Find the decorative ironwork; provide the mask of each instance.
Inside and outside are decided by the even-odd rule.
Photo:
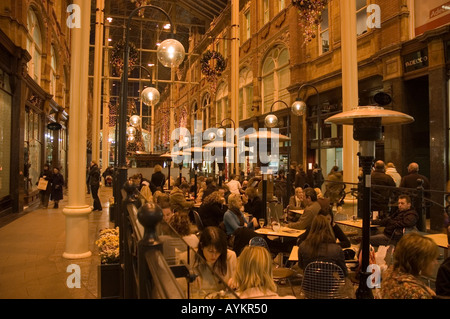
[[[299,13],[299,25],[303,28],[304,32],[303,34],[304,38],[304,43],[310,42],[316,37],[316,33],[318,26],[322,20],[322,13],[325,9],[329,0],[292,0],[292,4],[298,9]]]

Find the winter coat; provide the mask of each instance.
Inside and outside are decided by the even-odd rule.
[[[372,192],[371,205],[372,211],[382,211],[387,213],[389,210],[389,199],[391,192],[390,188],[378,187],[374,185],[383,186],[395,187],[396,185],[392,177],[381,171],[376,171],[376,170],[371,173]]]
[[[381,299],[431,299],[435,296],[435,292],[428,287],[423,281],[410,274],[405,273],[395,270],[391,267],[384,273],[382,278],[381,293]]]
[[[50,199],[56,201],[62,200],[63,198],[63,193],[64,179],[62,175],[63,174],[58,173],[56,174],[52,174],[51,181],[51,192]]]
[[[326,189],[324,196],[330,199],[330,203],[333,204],[338,204],[338,203],[341,198],[341,193],[345,186],[344,187],[343,180],[343,176],[342,172],[331,172],[327,177],[327,181],[325,185]]]
[[[399,187],[401,182],[401,175],[397,172],[396,168],[386,168],[386,174],[390,176],[394,181],[396,185],[396,187]]]
[[[100,185],[100,181],[101,175],[100,170],[96,164],[95,164],[90,167],[88,179],[89,181],[89,185],[94,186],[98,186]]]
[[[39,179],[45,177],[44,179],[48,181],[47,188],[45,191],[41,190],[40,191],[40,192],[44,192],[49,193],[51,192],[51,186],[52,172],[49,170],[43,170],[40,174],[37,182],[36,183],[37,186],[39,182]]]

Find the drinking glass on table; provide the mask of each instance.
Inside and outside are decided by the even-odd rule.
[[[265,223],[265,219],[264,218],[260,218],[258,221],[261,228],[263,228]]]
[[[280,230],[281,226],[279,222],[275,221],[272,223],[272,229],[276,232],[278,232]]]

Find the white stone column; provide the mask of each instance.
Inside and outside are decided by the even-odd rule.
[[[100,117],[101,103],[102,97],[101,99],[102,66],[103,42],[104,0],[96,0],[96,14],[95,37],[94,60],[93,96],[92,133],[92,160],[96,161],[100,168]],[[108,165],[108,163],[104,164],[102,160],[102,172]],[[104,143],[105,138],[103,138]]]
[[[81,11],[78,17],[81,21],[80,28],[71,28],[71,52],[69,130],[68,157],[68,204],[63,210],[66,220],[66,237],[65,250],[63,254],[63,258],[73,259],[86,258],[90,256],[88,226],[91,210],[90,206],[86,204],[86,193],[85,189],[86,179],[87,114],[88,88],[89,39],[91,0],[75,0],[74,4],[79,6]]]
[[[348,0],[344,1],[340,1],[341,19],[341,39],[342,61],[342,85],[343,107],[343,112],[348,111],[358,106],[358,75],[356,21],[356,5],[355,0]],[[358,142],[353,139],[353,126],[343,125],[343,167],[344,181],[350,183],[358,183],[358,159],[357,155],[358,149]],[[348,189],[354,186],[348,185]]]

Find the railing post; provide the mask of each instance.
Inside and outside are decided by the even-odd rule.
[[[134,277],[132,262],[132,256],[129,250],[128,242],[130,234],[128,220],[128,210],[127,208],[128,204],[136,204],[136,199],[134,195],[136,187],[131,181],[127,181],[119,190],[119,192],[126,191],[126,197],[124,196],[121,203],[116,203],[116,208],[118,213],[116,216],[120,224],[119,240],[120,249],[121,263],[123,269],[122,294],[125,299],[133,298],[134,294],[132,281]]]
[[[162,251],[162,245],[158,240],[158,236],[156,230],[157,225],[163,218],[163,213],[161,208],[153,203],[146,203],[138,209],[137,216],[138,220],[144,228],[143,238],[138,242],[138,298],[143,299],[150,298],[151,287],[147,286],[147,283],[151,283],[152,281],[149,274],[149,271],[145,256],[147,251],[157,249]]]
[[[418,223],[417,221],[417,226],[418,230],[422,232],[426,232],[426,208],[424,194],[424,189],[423,185],[424,181],[421,179],[417,179],[417,197],[415,205],[415,207],[419,216]]]

